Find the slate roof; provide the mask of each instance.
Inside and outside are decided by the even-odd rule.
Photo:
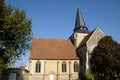
[[[81,12],[79,8],[79,7],[78,5],[77,11],[75,24],[74,32],[85,33],[89,33],[88,28],[87,28],[85,23]]]
[[[46,38],[33,38],[32,41],[32,47],[30,53],[30,59],[41,59],[45,60],[43,59],[48,59],[52,60],[53,59],[58,59],[56,60],[61,59],[78,59],[76,52],[76,50],[71,41],[72,40],[60,39]]]

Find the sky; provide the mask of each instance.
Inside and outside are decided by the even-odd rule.
[[[74,27],[75,25],[76,13],[78,5],[79,5],[81,11],[85,22],[87,27],[89,30],[90,31],[94,30],[97,27],[99,27],[105,34],[113,37],[113,39],[119,43],[120,43],[120,0],[6,0],[6,4],[8,5],[9,4],[20,9],[25,11],[28,19],[31,19],[32,23],[32,27],[33,37],[46,38],[59,38],[68,39],[71,35],[73,32]]]

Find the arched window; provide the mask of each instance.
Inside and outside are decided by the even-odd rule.
[[[40,73],[41,71],[41,63],[38,61],[37,60],[36,67],[36,73]]]
[[[62,72],[66,72],[67,66],[66,67],[66,62],[63,62],[62,65]]]
[[[79,70],[78,66],[79,67],[77,62],[74,62],[74,72],[78,72],[78,68]]]

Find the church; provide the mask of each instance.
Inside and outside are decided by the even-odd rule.
[[[33,38],[32,41],[32,46],[30,50],[30,55],[29,60],[27,64],[26,68],[29,72],[29,80],[76,80],[80,78],[80,76],[88,72],[90,72],[90,60],[91,54],[93,50],[97,45],[99,40],[103,37],[105,36],[105,35],[99,27],[96,27],[93,31],[89,31],[86,25],[79,7],[77,7],[76,19],[74,28],[73,32],[74,33],[69,35],[71,36],[67,39],[48,38]]]

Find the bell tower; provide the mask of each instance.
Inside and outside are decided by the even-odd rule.
[[[85,36],[87,36],[89,32],[87,26],[86,28],[86,24],[85,23],[81,12],[79,6],[77,8],[76,18],[75,25],[73,32],[74,31],[72,36],[71,37],[73,43],[76,48],[78,48]]]

